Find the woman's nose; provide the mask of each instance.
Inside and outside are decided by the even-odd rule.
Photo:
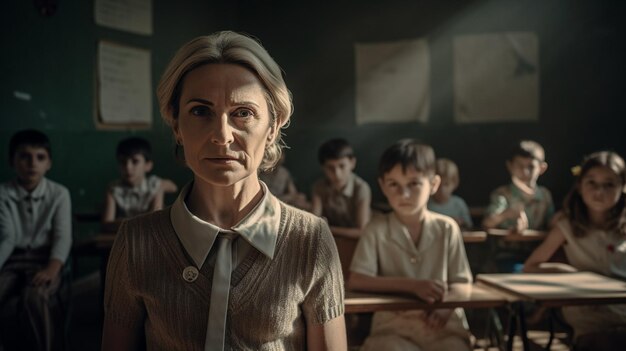
[[[217,118],[213,129],[213,133],[211,138],[212,142],[218,145],[226,145],[232,143],[233,139],[232,127],[230,126],[229,121],[227,116],[222,116],[221,118]]]

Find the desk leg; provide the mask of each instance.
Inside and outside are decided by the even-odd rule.
[[[494,308],[489,308],[487,312],[488,313],[487,317],[485,334],[489,341],[488,347],[492,346],[496,346],[500,350],[504,350],[503,328],[499,316],[497,312]]]
[[[510,306],[509,309],[508,333],[507,337],[508,336],[506,348],[507,351],[512,351],[513,349],[513,343],[516,332],[517,322],[517,313],[515,307],[516,306]]]
[[[527,328],[526,324],[524,306],[523,302],[515,302],[510,308],[509,325],[507,345],[507,351],[513,351],[513,342],[516,334],[516,330],[519,325],[519,331],[520,337],[522,341],[523,351],[529,351],[530,347],[529,342],[527,335]]]
[[[529,341],[527,335],[527,327],[525,317],[524,305],[523,302],[518,302],[517,305],[518,313],[517,311],[519,324],[520,332],[520,336],[522,340],[523,346],[523,350],[525,351],[529,351]]]
[[[554,309],[550,308],[550,314],[548,319],[549,337],[548,343],[546,345],[544,349],[544,350],[549,351],[553,342],[555,336],[554,325]]]

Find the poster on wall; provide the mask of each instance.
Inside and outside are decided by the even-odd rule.
[[[146,35],[152,35],[153,31],[152,18],[152,0],[95,0],[94,7],[95,17],[95,21],[98,25],[112,28],[137,34]]]
[[[370,123],[427,122],[429,116],[430,104],[430,63],[428,42],[424,39],[378,43],[359,43],[355,44],[356,92],[356,121],[358,125]]]
[[[459,123],[527,121],[536,121],[539,117],[539,57],[537,36],[531,32],[511,32],[507,33],[464,35],[455,37],[453,42],[454,58],[454,99],[455,121]]]
[[[97,95],[98,122],[104,125],[117,126],[150,127],[152,119],[151,68],[151,51],[105,41],[100,41],[98,46]]]

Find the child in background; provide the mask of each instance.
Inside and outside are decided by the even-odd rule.
[[[122,140],[117,146],[116,155],[121,178],[111,184],[106,194],[105,207],[102,217],[102,221],[105,227],[115,231],[119,222],[117,220],[134,216],[163,208],[164,193],[177,192],[177,186],[170,180],[160,178],[154,175],[146,176],[153,168],[153,163],[151,157],[151,146],[147,140],[137,137],[133,137]]]
[[[284,202],[299,208],[307,210],[310,209],[310,205],[307,200],[305,194],[298,192],[291,175],[287,168],[283,166],[285,158],[284,150],[277,165],[273,169],[266,171],[259,172],[259,178],[267,185],[270,192]]]
[[[350,269],[351,273],[348,283],[349,288],[361,291],[411,294],[429,303],[433,303],[442,299],[449,283],[471,284],[472,278],[459,227],[452,218],[431,212],[426,207],[430,196],[435,193],[440,183],[440,179],[436,172],[434,151],[430,146],[419,144],[413,140],[406,139],[398,142],[386,150],[379,161],[378,182],[394,212],[373,219],[367,226],[357,246]],[[470,350],[470,337],[463,309],[441,309],[430,311],[377,312],[374,316],[370,333],[361,350]]]
[[[487,209],[483,225],[486,229],[496,228],[510,229],[517,232],[521,232],[526,229],[534,229],[538,230],[547,229],[554,212],[554,207],[551,194],[549,190],[537,184],[538,179],[547,169],[544,150],[542,146],[535,141],[525,140],[516,144],[506,164],[508,170],[511,176],[511,184],[499,187],[492,192],[490,203]]]
[[[452,194],[459,186],[460,179],[457,165],[449,159],[442,158],[437,160],[436,167],[437,173],[441,179],[441,184],[435,194],[429,199],[428,206],[428,210],[438,213],[449,216],[456,220],[460,227],[465,228],[472,228],[473,224],[468,207],[464,200],[458,196]]]
[[[564,201],[564,218],[560,219],[548,236],[525,262],[524,272],[551,272],[590,271],[624,281],[626,279],[626,166],[623,159],[618,154],[608,151],[601,151],[593,154],[586,158],[581,167],[576,167],[576,180],[573,188]],[[614,350],[617,346],[626,344],[626,305],[602,305],[562,307],[565,320],[574,327],[576,350]],[[554,263],[546,263],[561,246],[571,266]]]
[[[62,349],[64,344],[64,316],[66,311],[61,304],[63,298],[59,294],[67,283],[62,276],[62,270],[70,251],[72,242],[71,223],[71,200],[67,188],[44,177],[52,165],[50,142],[46,135],[36,130],[24,130],[14,134],[9,143],[9,160],[17,175],[15,180],[0,185],[0,325],[0,349],[11,350],[23,349],[36,350]]]
[[[312,192],[312,211],[315,215],[325,217],[330,225],[331,232],[336,236],[355,238],[360,237],[362,230],[368,222],[370,218],[371,191],[369,185],[362,179],[352,172],[357,164],[351,145],[344,139],[331,139],[320,146],[318,154],[318,158],[324,172],[325,178],[319,180],[314,184]]]

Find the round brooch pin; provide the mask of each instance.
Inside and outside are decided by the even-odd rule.
[[[190,283],[195,281],[197,278],[199,274],[199,272],[197,268],[193,266],[187,266],[183,271],[183,279]]]

